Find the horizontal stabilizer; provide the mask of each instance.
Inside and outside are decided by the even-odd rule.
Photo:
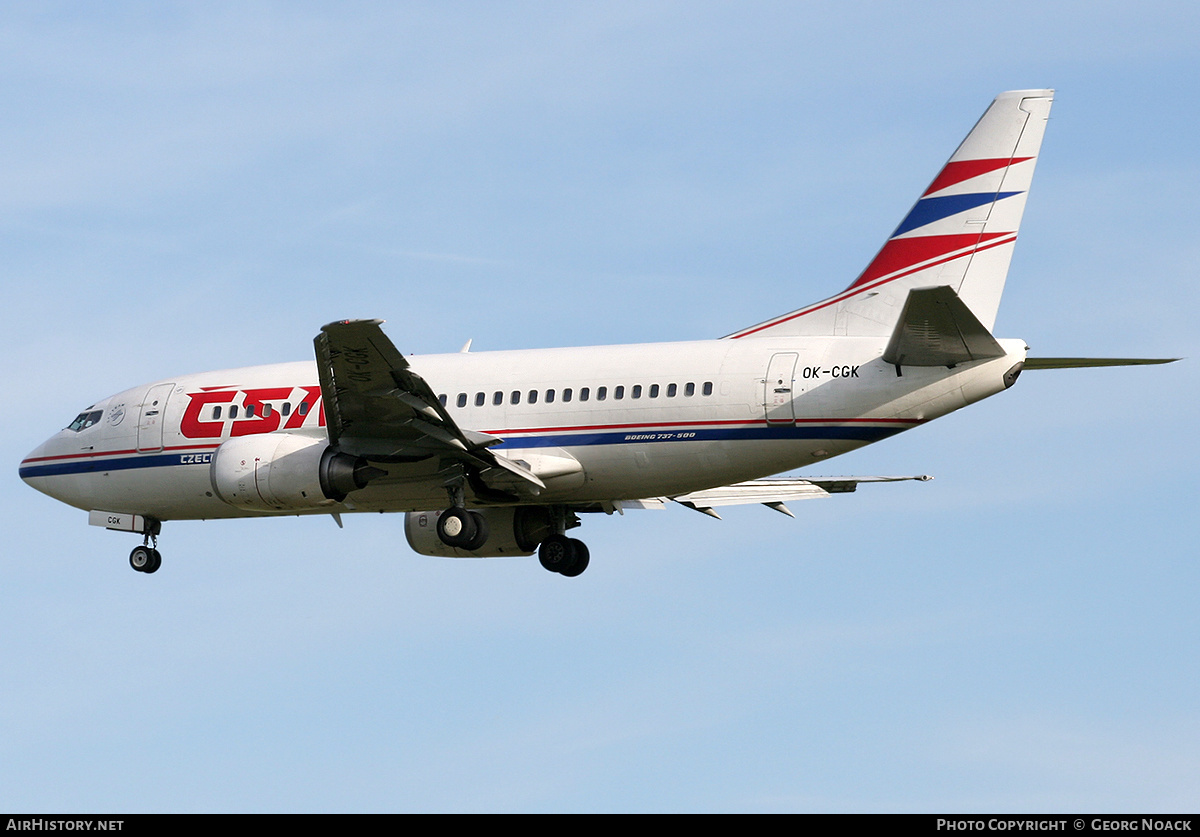
[[[883,356],[884,361],[897,366],[952,366],[971,361],[1001,357],[1006,354],[988,330],[949,286],[911,289]]]
[[[1031,358],[1027,357],[1024,362],[1023,370],[1125,366],[1162,364],[1176,362],[1180,358],[1067,358]]]

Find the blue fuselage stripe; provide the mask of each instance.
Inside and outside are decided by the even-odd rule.
[[[794,426],[790,424],[762,425],[733,428],[720,428],[608,431],[587,433],[538,435],[509,437],[498,448],[565,447],[666,442],[767,440],[784,441],[807,440],[855,440],[873,443],[908,428],[902,427],[850,426]]]
[[[116,458],[79,459],[62,462],[29,465],[20,467],[19,474],[20,478],[55,476],[71,474],[79,474],[137,469],[199,464],[204,465],[211,463],[213,451],[206,451],[202,453],[171,453],[145,454]]]
[[[756,425],[731,428],[662,429],[559,433],[525,436],[511,436],[495,448],[583,447],[588,446],[669,442],[769,440],[774,441],[821,440],[852,440],[866,443],[878,441],[908,428],[903,426],[827,425],[823,426],[779,424],[775,425]],[[212,461],[213,450],[200,453],[168,453],[146,454],[108,458],[88,458],[20,466],[20,478],[44,477],[187,465],[207,465]]]

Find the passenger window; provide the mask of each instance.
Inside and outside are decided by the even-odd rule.
[[[640,399],[642,394],[642,385],[634,385],[632,388],[631,397],[634,399]]]
[[[262,406],[262,417],[267,418],[271,415],[272,409],[271,404],[265,402]]]
[[[657,398],[659,394],[659,390],[660,388],[658,384],[652,384],[649,389],[649,398]]]
[[[538,399],[538,392],[535,390],[530,390],[528,393],[528,404],[536,404]]]
[[[503,391],[496,391],[493,395],[493,405],[496,406],[502,405],[503,401]]]
[[[564,388],[562,395],[562,402],[570,402],[572,399],[573,390],[570,388]]]
[[[230,419],[236,419],[238,415],[238,405],[231,405],[230,408],[229,415]]]
[[[486,398],[485,393],[481,392],[477,392],[475,396],[475,406],[479,407],[484,405]]]
[[[581,402],[585,402],[589,400],[590,393],[590,389],[587,387],[581,387],[579,395],[579,399]]]
[[[281,412],[282,416],[287,417],[290,413],[290,402],[285,402],[282,406]]]
[[[614,400],[623,400],[625,390],[624,386],[617,386],[614,390]]]
[[[298,413],[303,416],[307,414],[311,406],[306,401],[302,401],[299,406]],[[445,401],[445,396],[442,396],[442,402],[444,407]]]
[[[690,382],[685,385],[685,396],[690,397],[694,396],[695,392],[695,384],[692,382]]]
[[[519,391],[515,390],[511,392],[510,401],[511,404],[516,405],[520,404],[521,399],[521,395]]]
[[[444,408],[447,404],[448,400],[448,396],[445,394],[441,394],[437,397],[440,403]]]
[[[675,397],[677,393],[677,385],[674,383],[670,383],[667,388],[667,397]]]
[[[248,418],[253,418],[255,413],[255,408],[254,404],[245,404],[246,416]]]
[[[547,389],[545,396],[545,403],[553,403],[555,398],[555,389]]]
[[[219,420],[221,417],[222,409],[220,405],[218,405],[213,408],[212,416],[213,420]]]
[[[713,391],[713,386],[712,382],[705,382],[703,386],[703,396],[711,396]]]
[[[457,407],[462,408],[466,406],[467,401],[467,397],[466,393],[459,393],[457,397],[456,402]]]
[[[596,395],[597,395],[597,400],[600,401],[606,400],[607,396],[607,387],[601,386],[603,387],[598,387]]]

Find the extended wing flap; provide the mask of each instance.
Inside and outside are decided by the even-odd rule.
[[[694,508],[706,508],[757,503],[780,503],[793,500],[822,498],[829,496],[829,492],[812,482],[800,479],[763,479],[699,491],[670,498],[676,502]]]
[[[536,494],[538,490],[544,489],[545,485],[539,477],[521,464],[513,461],[501,455],[492,455],[490,460],[493,466],[482,472],[481,476],[490,487],[499,490],[506,490],[529,494]]]
[[[685,506],[715,517],[714,507],[748,504],[762,504],[790,515],[783,504],[787,501],[824,498],[833,493],[853,492],[861,482],[929,481],[932,476],[912,476],[822,477],[807,479],[761,479],[693,492],[668,498],[654,498],[672,500]]]

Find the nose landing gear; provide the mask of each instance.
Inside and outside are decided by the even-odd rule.
[[[148,574],[152,574],[160,568],[162,560],[161,554],[157,549],[157,535],[161,528],[161,524],[156,520],[147,519],[145,529],[143,533],[144,540],[142,545],[134,548],[131,552],[129,558],[130,566],[136,571]]]
[[[132,568],[136,571],[150,574],[156,572],[161,565],[161,554],[156,548],[144,545],[134,548],[130,554],[129,561]]]

